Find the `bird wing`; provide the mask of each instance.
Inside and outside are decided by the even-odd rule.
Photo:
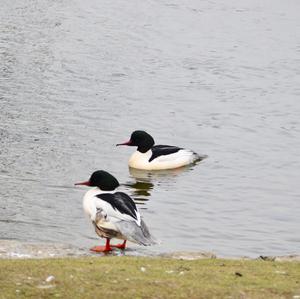
[[[159,156],[164,156],[172,154],[177,152],[183,148],[175,147],[177,146],[161,145],[155,145],[157,146],[153,146],[151,150],[152,152],[152,154],[149,160],[149,162],[150,162],[156,158],[161,157]]]
[[[122,192],[118,192],[114,193],[102,193],[95,196],[97,198],[95,203],[97,209],[102,209],[106,214],[108,219],[106,220],[111,220],[116,222],[124,220],[127,221],[133,221],[140,225],[140,215],[132,198],[126,194]]]
[[[96,226],[109,230],[114,231],[118,231],[129,240],[136,243],[147,246],[157,243],[150,233],[146,225],[143,220],[142,220],[134,202],[131,197],[126,194],[122,192],[117,192],[115,193],[102,193],[95,196],[96,214],[95,218],[95,222]]]
[[[150,233],[144,221],[141,218],[141,222],[139,226],[136,222],[121,221],[117,223],[116,224],[116,225],[121,233],[130,241],[142,245],[147,246],[156,244],[157,242],[153,236]]]

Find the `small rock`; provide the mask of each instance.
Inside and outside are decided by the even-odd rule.
[[[278,262],[284,261],[282,262],[289,261],[300,261],[300,255],[288,255],[286,256],[277,256],[275,257],[275,261],[280,261]]]
[[[300,261],[300,255],[288,255],[284,256],[259,256],[258,260],[259,259],[261,259],[267,261],[286,262],[284,261]]]
[[[53,288],[56,286],[52,285],[38,285],[37,288],[42,289],[46,289]]]
[[[169,271],[164,271],[168,274],[174,273],[174,271],[172,270],[167,270]]]
[[[283,271],[275,271],[276,274],[287,275],[287,272]]]
[[[52,275],[51,275],[47,277],[45,281],[47,282],[51,282],[51,281],[55,280],[55,277]]]
[[[266,261],[275,261],[275,257],[269,256],[259,256],[259,259]]]
[[[191,269],[191,268],[184,266],[182,266],[182,265],[178,267],[177,270],[178,271],[190,271]]]
[[[145,267],[141,267],[140,269],[142,272],[146,272],[146,268]]]
[[[177,259],[185,260],[189,260],[206,259],[215,259],[216,257],[217,256],[213,253],[209,252],[197,252],[181,251],[177,251],[179,252],[174,252],[170,254],[169,253],[165,254],[161,254],[160,256]]]

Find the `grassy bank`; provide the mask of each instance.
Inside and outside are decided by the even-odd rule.
[[[162,258],[120,257],[88,257],[84,258],[8,260],[0,260],[0,298],[114,298],[300,298],[300,262],[279,262],[261,261],[208,259],[191,261]]]

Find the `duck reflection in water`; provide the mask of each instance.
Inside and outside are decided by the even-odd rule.
[[[133,193],[134,196],[141,197],[147,197],[151,195],[150,191],[152,190],[154,185],[150,182],[137,181],[133,183],[129,183],[125,185],[129,187],[132,189]],[[147,200],[146,198],[145,200]]]
[[[124,184],[128,189],[129,192],[130,190],[131,195],[134,199],[136,204],[143,204],[150,199],[147,197],[151,196],[151,192],[154,186],[154,185],[149,177],[141,178],[137,178],[135,177],[130,173],[134,180],[134,181],[129,182]]]
[[[132,168],[129,167],[129,171],[130,175],[135,181],[124,184],[130,191],[132,196],[135,200],[137,204],[145,204],[145,201],[148,201],[155,184],[156,185],[161,185],[162,181],[165,186],[172,185],[176,176],[182,173],[192,170],[194,168],[191,166],[185,166],[187,167],[182,167],[174,169],[168,170],[149,171]]]

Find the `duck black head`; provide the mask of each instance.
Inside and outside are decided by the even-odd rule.
[[[98,170],[93,173],[88,181],[74,184],[77,185],[84,185],[93,187],[97,187],[104,191],[112,191],[115,189],[119,186],[119,182],[118,181],[114,176],[107,172],[102,170]]]
[[[155,142],[151,135],[144,131],[138,130],[137,130],[132,133],[129,141],[119,144],[117,144],[117,146],[122,145],[133,146],[137,146],[137,150],[141,152],[142,153],[144,153],[151,149]]]

